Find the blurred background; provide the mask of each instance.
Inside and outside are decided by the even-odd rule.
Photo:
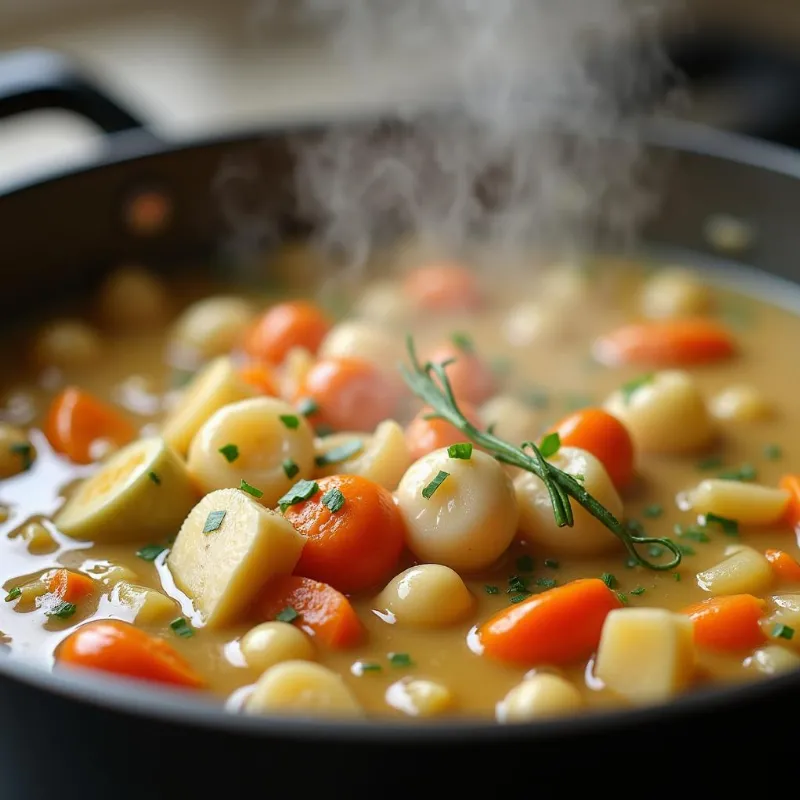
[[[44,45],[74,56],[163,134],[179,137],[251,125],[309,107],[339,103],[354,90],[314,32],[284,20],[280,9],[291,10],[291,0],[271,0],[278,10],[267,25],[252,0],[0,0],[0,49]],[[800,138],[800,66],[800,0],[674,0],[683,13],[676,15],[671,48],[692,84],[693,103],[681,113],[719,127],[742,130],[796,146]],[[63,112],[39,112],[0,126],[0,183],[90,155],[98,144],[89,126]],[[386,66],[401,80],[413,80],[413,74],[403,65]]]

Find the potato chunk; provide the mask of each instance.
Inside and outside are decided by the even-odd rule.
[[[281,515],[264,507],[239,489],[225,489],[210,493],[192,510],[181,528],[167,561],[177,586],[191,597],[209,627],[218,628],[236,621],[266,582],[274,576],[291,573],[299,558],[306,539]]]
[[[789,492],[782,489],[764,486],[742,481],[719,479],[707,479],[699,483],[697,487],[687,493],[685,505],[700,514],[713,514],[737,521],[744,525],[767,525],[775,523],[783,517],[790,499]]]
[[[740,547],[721,562],[712,567],[697,574],[697,583],[703,589],[715,595],[727,595],[744,593],[758,595],[770,586],[774,578],[772,567],[761,553],[750,547]]]
[[[648,704],[667,700],[688,686],[693,674],[695,659],[692,624],[688,617],[657,608],[624,608],[611,611],[605,621],[596,660],[596,675],[612,691],[635,704]]]
[[[151,588],[126,581],[120,581],[114,587],[111,593],[111,602],[128,610],[132,615],[132,621],[141,625],[149,625],[163,622],[174,617],[180,613],[180,609],[176,602],[161,592]]]

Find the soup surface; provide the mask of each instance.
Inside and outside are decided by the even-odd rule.
[[[321,309],[312,298],[269,296],[180,279],[168,283],[137,269],[120,269],[109,278],[90,308],[9,334],[3,344],[3,404],[0,409],[0,628],[11,655],[51,669],[96,669],[215,695],[236,713],[362,714],[395,718],[474,716],[510,722],[607,707],[657,703],[708,684],[760,679],[800,664],[800,568],[795,527],[800,519],[800,425],[793,349],[800,321],[783,309],[706,284],[698,274],[671,266],[605,261],[587,266],[556,265],[504,285],[461,264],[421,263],[365,285],[345,310]]]

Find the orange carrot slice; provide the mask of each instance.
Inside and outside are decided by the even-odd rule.
[[[658,320],[628,324],[598,339],[595,344],[594,353],[597,360],[613,366],[634,365],[657,367],[685,366],[713,362],[729,357],[735,353],[735,343],[729,331],[713,320],[688,318],[677,320]]]
[[[609,612],[622,606],[620,599],[601,579],[592,578],[577,580],[541,593],[497,613],[479,628],[478,636],[485,655],[496,660],[526,666],[541,664],[564,665],[589,657],[599,644],[603,624]]]
[[[438,262],[416,268],[406,275],[402,288],[407,298],[417,309],[439,312],[444,312],[474,310],[482,304],[483,296],[476,274],[466,267],[454,262]]]
[[[116,620],[100,620],[87,623],[78,628],[59,645],[56,652],[56,664],[102,671],[139,680],[166,684],[188,688],[198,688],[205,684],[203,680],[181,656],[164,640],[150,635],[128,623]]]
[[[793,582],[800,582],[800,564],[790,555],[784,551],[777,549],[769,549],[765,551],[765,556],[770,563],[777,577],[784,581]]]
[[[766,638],[759,624],[765,605],[764,601],[750,594],[741,594],[725,596],[713,597],[686,608],[682,612],[690,617],[694,624],[694,638],[697,645],[714,650],[726,652],[735,652],[755,647],[761,644]]]
[[[94,581],[90,577],[62,568],[54,571],[48,581],[48,590],[65,602],[76,603],[93,592],[95,587]]]
[[[255,389],[261,394],[275,397],[279,396],[279,390],[278,383],[272,369],[268,365],[257,362],[253,362],[242,367],[239,373],[240,377],[244,382]]]
[[[50,407],[44,428],[45,435],[54,449],[76,463],[87,464],[93,462],[92,445],[99,440],[105,440],[117,447],[129,444],[136,436],[136,429],[118,410],[104,403],[90,394],[75,387],[69,387],[60,393],[53,401]]]
[[[345,596],[329,585],[300,576],[282,576],[270,582],[257,603],[257,609],[268,621],[285,617],[285,621],[295,622],[308,633],[331,648],[342,649],[356,645],[362,640],[364,629],[353,607]]]

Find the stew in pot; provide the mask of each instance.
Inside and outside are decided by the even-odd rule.
[[[800,425],[793,341],[800,335],[800,321],[788,311],[714,285],[687,268],[607,260],[582,265],[560,264],[503,282],[455,261],[421,261],[365,284],[344,311],[322,306],[312,295],[271,296],[123,267],[110,276],[89,308],[9,333],[4,341],[0,438],[0,629],[9,655],[56,670],[95,670],[217,696],[235,713],[423,718],[488,717],[503,723],[662,702],[710,684],[756,680],[800,665]]]

